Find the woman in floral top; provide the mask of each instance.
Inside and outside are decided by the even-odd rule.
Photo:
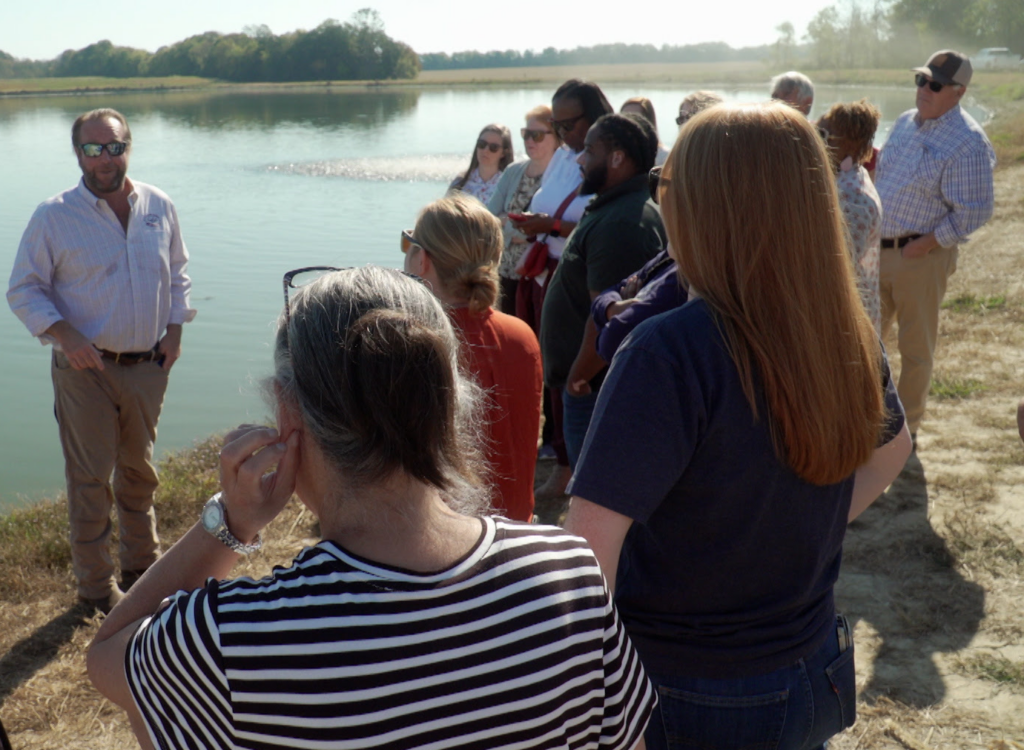
[[[449,192],[462,191],[487,204],[494,192],[505,168],[513,162],[514,156],[510,131],[507,127],[499,124],[488,124],[479,134],[468,169],[453,180],[449,187]]]
[[[526,212],[533,196],[539,188],[546,169],[555,151],[562,143],[550,124],[552,116],[551,109],[546,105],[541,105],[527,112],[525,127],[520,131],[528,159],[510,165],[505,171],[487,205],[489,210],[503,222],[503,249],[499,269],[501,289],[500,309],[507,314],[515,314],[516,293],[519,277],[515,270],[517,262],[530,245],[525,234],[515,228],[508,218],[509,214],[521,214]]]
[[[863,98],[860,102],[834,104],[818,122],[819,131],[826,138],[836,175],[840,201],[850,238],[854,265],[863,304],[877,331],[881,330],[879,287],[879,252],[881,233],[882,210],[881,201],[863,164],[871,158],[873,141],[881,112],[872,104]]]

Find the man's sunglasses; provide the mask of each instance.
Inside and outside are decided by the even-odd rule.
[[[500,144],[490,142],[480,139],[477,142],[476,147],[478,150],[485,149],[493,153],[497,153],[502,149],[502,145]]]
[[[578,116],[561,120],[551,120],[550,123],[556,132],[568,132],[575,128],[578,122],[585,117],[585,113]]]
[[[937,93],[941,91],[947,84],[943,84],[937,81],[929,79],[923,74],[918,73],[915,77],[915,82],[918,88],[924,87],[926,84],[931,91]]]
[[[115,157],[122,155],[127,149],[129,144],[125,142],[114,141],[105,144],[93,143],[80,144],[79,148],[85,156],[94,158],[100,156],[104,149],[107,151],[110,156]]]
[[[542,142],[547,135],[552,133],[552,131],[546,130],[534,130],[523,128],[519,131],[524,141],[531,140],[538,143]]]

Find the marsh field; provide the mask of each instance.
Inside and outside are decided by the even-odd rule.
[[[855,624],[859,721],[830,744],[836,750],[1024,750],[1024,487],[1024,450],[1013,417],[1024,387],[1024,74],[978,74],[972,92],[994,115],[987,127],[999,154],[994,218],[963,247],[942,311],[933,391],[916,450],[896,483],[849,529],[837,595],[839,606]],[[77,608],[66,538],[67,518],[61,497],[0,517],[0,714],[14,748],[137,748],[123,713],[96,693],[86,679],[84,652],[100,621]],[[704,84],[764,81],[771,72],[761,65],[633,66],[462,71],[423,74],[416,85],[439,86],[507,81],[554,82],[579,74],[600,81],[678,83],[684,92]],[[162,537],[168,546],[193,524],[204,501],[217,489],[216,436],[164,459],[158,501]],[[318,539],[313,518],[293,502],[266,532],[267,547],[238,565],[232,574],[260,576]],[[816,81],[840,84],[851,82],[910,85],[905,71],[848,71],[841,76],[811,71]],[[565,507],[554,505],[537,508],[544,521],[558,521]],[[899,359],[893,339],[886,342],[898,373]],[[540,462],[538,482],[550,467]]]

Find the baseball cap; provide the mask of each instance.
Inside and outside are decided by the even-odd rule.
[[[913,72],[921,73],[928,76],[934,80],[946,85],[969,85],[973,71],[970,60],[959,52],[952,50],[942,50],[932,54],[924,66],[912,69]]]

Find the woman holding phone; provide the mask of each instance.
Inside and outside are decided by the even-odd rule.
[[[531,244],[525,235],[514,226],[513,221],[522,221],[525,217],[524,213],[541,184],[544,173],[561,142],[551,126],[552,113],[549,106],[540,105],[527,112],[525,126],[520,132],[528,159],[508,166],[503,173],[494,192],[487,205],[488,209],[503,222],[503,250],[498,271],[500,278],[501,292],[499,304],[503,313],[515,315],[516,291],[520,277],[516,270],[516,266],[521,256]]]

